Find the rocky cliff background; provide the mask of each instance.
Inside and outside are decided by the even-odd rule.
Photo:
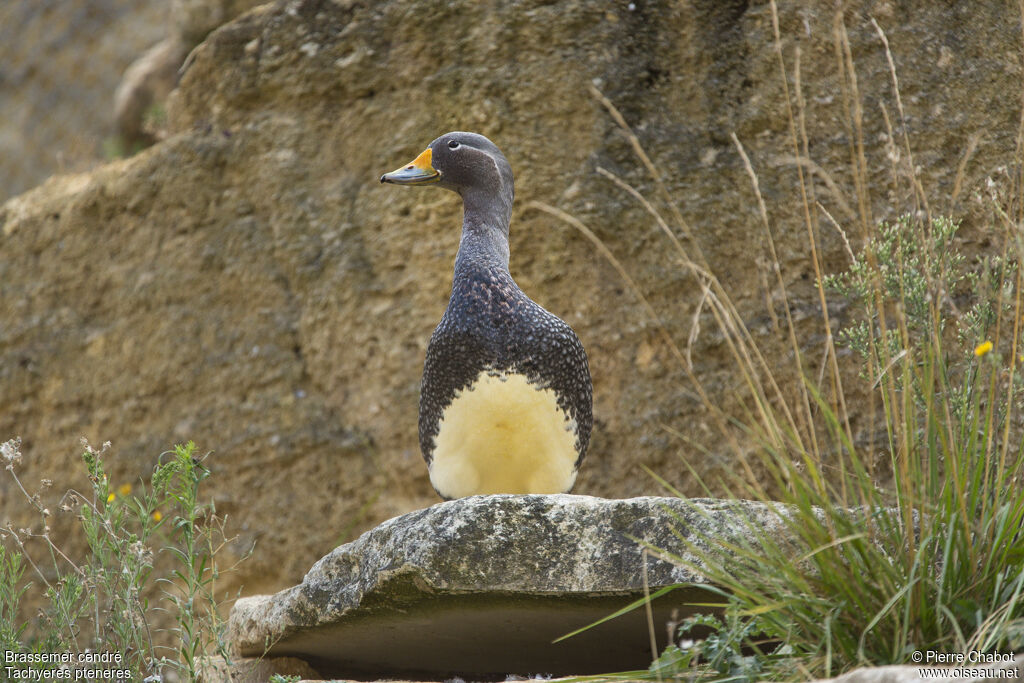
[[[161,39],[166,31],[164,3],[148,0],[13,0],[0,4],[0,202],[39,183],[55,172],[85,171],[104,155],[103,142],[111,138],[111,99],[122,73],[145,48]]]
[[[825,345],[768,2],[755,1],[615,2],[475,2],[292,0],[263,5],[214,30],[187,59],[177,89],[168,97],[162,141],[138,154],[77,175],[57,176],[0,206],[0,438],[23,437],[24,478],[83,488],[78,439],[114,442],[110,470],[118,483],[139,480],[171,444],[190,439],[209,451],[215,502],[239,535],[235,553],[255,542],[257,550],[234,578],[250,594],[295,584],[316,558],[384,519],[435,502],[415,440],[418,385],[427,340],[447,301],[461,213],[454,194],[379,186],[378,175],[410,159],[438,134],[457,128],[485,133],[502,148],[516,172],[517,205],[512,224],[512,272],[526,293],[573,325],[589,352],[595,387],[595,433],[575,492],[614,498],[662,492],[644,466],[690,495],[701,492],[682,460],[712,480],[736,462],[638,298],[588,240],[568,225],[527,205],[536,200],[561,208],[587,224],[626,267],[717,403],[738,414],[742,379],[696,287],[643,207],[595,170],[606,167],[653,198],[656,187],[610,114],[592,93],[594,86],[620,110],[659,170],[694,238],[774,364],[785,369],[793,363],[772,320],[784,315],[754,192],[731,134],[741,141],[759,178],[802,351],[815,375]],[[867,210],[875,221],[914,209],[902,139],[904,123],[930,210],[964,219],[963,247],[984,250],[992,230],[985,205],[971,199],[1015,163],[1021,108],[1021,18],[1006,2],[865,1],[844,3],[779,2],[780,32],[790,91],[795,97],[797,53],[812,165],[804,166],[822,205],[856,237],[857,209],[850,152],[861,138],[870,181]],[[840,71],[842,27],[848,32],[864,129],[856,136],[845,93],[853,85]],[[830,271],[849,263],[838,231],[822,222],[822,261]],[[0,476],[0,518],[18,519],[25,511],[8,479]],[[898,116],[886,52],[872,19],[885,31],[899,79],[905,121]],[[853,427],[866,444],[868,415],[853,403]]]

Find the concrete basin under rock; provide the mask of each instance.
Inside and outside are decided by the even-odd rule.
[[[229,639],[240,656],[300,657],[326,676],[365,678],[397,677],[503,679],[510,674],[579,675],[648,667],[652,657],[644,610],[637,610],[554,645],[551,640],[613,613],[644,594],[641,540],[667,551],[685,555],[676,531],[693,539],[704,534],[735,541],[748,535],[748,519],[762,527],[783,529],[777,511],[761,503],[648,497],[614,500],[572,495],[492,495],[445,502],[389,520],[329,554],[313,565],[301,584],[273,595],[242,598],[231,612]],[[659,649],[665,645],[667,622],[699,610],[686,603],[708,601],[708,592],[694,586],[672,592],[653,602]],[[704,582],[703,578],[681,567],[648,555],[647,576],[650,589],[685,582]]]

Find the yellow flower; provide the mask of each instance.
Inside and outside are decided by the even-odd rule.
[[[107,503],[111,503],[112,502],[116,499],[116,495],[114,493],[110,493],[107,498]]]
[[[123,497],[127,496],[132,492],[132,487],[130,483],[126,483],[121,485],[118,489],[118,494]]]
[[[162,514],[159,510],[152,512],[152,517],[154,521],[158,522],[162,520]]]
[[[985,355],[990,352],[993,348],[993,343],[990,341],[986,341],[976,347],[974,351],[974,355],[979,358]]]

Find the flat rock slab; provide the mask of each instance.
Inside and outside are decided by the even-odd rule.
[[[317,561],[299,585],[273,595],[238,600],[230,616],[230,640],[240,656],[299,657],[327,676],[363,678],[401,677],[442,678],[458,675],[477,679],[536,674],[569,675],[646,668],[653,657],[644,609],[637,610],[554,645],[552,640],[613,613],[644,594],[644,544],[690,558],[680,537],[737,540],[749,534],[750,525],[782,529],[778,508],[752,502],[647,497],[617,500],[572,495],[474,496],[438,504],[387,521]],[[665,646],[667,624],[697,610],[686,603],[708,601],[708,592],[696,586],[676,590],[654,601],[654,624],[659,649]],[[679,583],[704,583],[703,577],[679,565],[647,554],[646,579],[649,590]]]

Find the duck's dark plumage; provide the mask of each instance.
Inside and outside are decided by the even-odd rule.
[[[446,499],[476,493],[549,493],[570,490],[588,447],[592,425],[592,389],[586,354],[577,336],[567,324],[528,298],[518,287],[509,273],[508,228],[513,196],[511,167],[496,146],[484,137],[470,133],[449,133],[435,140],[413,163],[381,178],[382,182],[413,184],[435,183],[458,192],[464,202],[464,223],[449,304],[428,345],[421,389],[418,438],[436,490]]]
[[[586,452],[592,427],[591,404],[591,381],[585,351],[577,336],[567,324],[532,301],[516,286],[507,272],[469,269],[455,275],[451,300],[429,343],[421,388],[419,434],[421,448],[424,454],[432,453],[442,411],[459,391],[469,386],[482,371],[520,373],[532,384],[554,389],[559,406],[577,423],[576,443],[578,467]]]

